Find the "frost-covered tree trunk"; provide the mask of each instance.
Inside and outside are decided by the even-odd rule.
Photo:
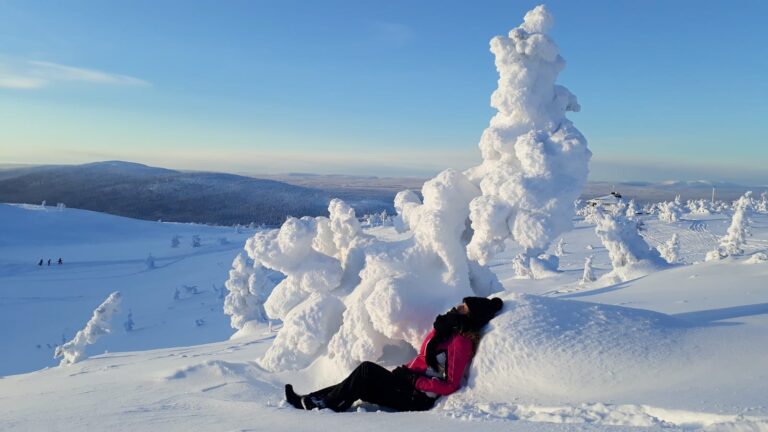
[[[111,326],[110,322],[113,316],[118,312],[121,299],[121,294],[118,292],[112,292],[108,298],[95,309],[91,318],[83,329],[77,332],[75,336],[72,340],[57,347],[54,354],[54,358],[61,358],[60,366],[63,366],[75,363],[84,359],[86,346],[94,343],[102,336],[111,333]]]
[[[707,261],[715,260],[731,256],[738,256],[744,253],[743,247],[749,234],[749,222],[747,213],[749,208],[752,206],[751,191],[747,191],[734,205],[734,212],[731,223],[726,234],[720,240],[717,249],[709,252],[706,256]]]
[[[548,34],[554,21],[544,6],[538,6],[526,14],[522,25],[514,29],[506,36],[497,36],[491,40],[491,50],[496,57],[496,66],[499,73],[498,87],[491,97],[491,105],[498,110],[479,141],[484,163],[467,171],[467,176],[480,187],[482,194],[470,202],[470,217],[474,234],[468,246],[469,257],[484,265],[497,253],[504,249],[504,240],[510,237],[524,249],[516,259],[519,276],[536,278],[551,275],[556,268],[550,267],[557,261],[541,256],[555,238],[570,228],[573,211],[572,203],[578,198],[587,178],[590,153],[585,139],[565,116],[566,111],[579,111],[580,107],[574,95],[564,87],[555,84],[558,74],[566,66],[557,46]]]

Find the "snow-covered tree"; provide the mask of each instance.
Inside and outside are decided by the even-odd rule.
[[[653,203],[646,203],[642,208],[643,213],[648,214],[657,214],[658,212],[657,204]]]
[[[679,261],[680,245],[679,237],[677,233],[674,233],[670,239],[664,244],[660,244],[657,248],[660,254],[668,263],[673,264],[677,263]]]
[[[628,204],[627,205],[625,214],[627,218],[632,219],[636,217],[638,211],[637,206],[634,200],[630,200]]]
[[[614,270],[605,277],[620,281],[626,281],[652,272],[664,267],[668,264],[663,260],[657,250],[651,248],[639,234],[636,222],[628,219],[624,216],[605,213],[599,210],[596,232],[607,250]]]
[[[65,204],[60,202],[61,203],[57,203],[57,210],[60,211],[64,211],[66,209],[66,205]]]
[[[126,332],[130,332],[133,331],[135,324],[133,320],[132,313],[133,312],[129,309],[127,317],[123,324],[123,326]]]
[[[522,25],[514,29],[506,36],[497,36],[491,40],[491,50],[496,57],[496,66],[500,76],[497,90],[492,94],[491,105],[498,110],[480,139],[480,148],[483,159],[482,164],[465,172],[468,178],[480,187],[481,195],[473,199],[470,205],[470,217],[474,234],[468,246],[469,257],[483,265],[504,248],[504,239],[511,238],[524,249],[516,259],[520,266],[520,275],[537,278],[551,275],[554,270],[540,257],[554,239],[570,228],[573,214],[573,203],[579,196],[586,181],[591,153],[583,136],[565,116],[566,112],[581,110],[576,98],[566,87],[555,84],[558,75],[565,65],[557,46],[548,34],[555,21],[542,4],[526,14]],[[536,268],[544,270],[537,273]]]
[[[561,258],[564,254],[565,256],[564,245],[566,244],[563,238],[561,237],[558,241],[555,248],[555,255]]]
[[[755,210],[761,213],[768,213],[768,192],[766,191],[765,191],[761,193],[760,198],[756,205]]]
[[[174,248],[178,248],[180,244],[180,236],[178,235],[174,235],[171,240],[171,247]]]
[[[582,277],[580,283],[583,284],[587,284],[596,280],[596,277],[594,273],[593,265],[593,261],[594,255],[590,255],[586,257]]]
[[[193,235],[192,237],[191,246],[194,248],[200,247],[201,245],[201,239],[199,235]]]
[[[725,235],[720,240],[717,248],[707,254],[705,259],[708,261],[720,259],[725,257],[742,255],[744,252],[743,247],[749,234],[749,221],[747,212],[752,205],[751,191],[747,191],[734,205],[734,212],[731,223]]]
[[[500,78],[491,103],[498,111],[479,140],[483,164],[463,172],[447,169],[422,185],[421,196],[409,190],[398,193],[393,204],[398,214],[393,222],[398,231],[412,234],[394,242],[383,242],[363,233],[351,207],[339,200],[331,201],[328,218],[289,218],[278,230],[260,231],[247,241],[245,250],[253,261],[286,276],[272,291],[264,306],[269,317],[283,320],[283,328],[258,364],[271,371],[304,368],[322,354],[341,371],[348,370],[365,360],[378,360],[386,346],[419,348],[424,334],[430,329],[435,317],[466,295],[488,295],[503,288],[486,264],[511,238],[521,246],[522,252],[517,258],[521,274],[535,278],[545,277],[557,270],[558,257],[544,254],[554,240],[571,227],[573,204],[586,181],[590,156],[586,141],[564,114],[580,109],[574,95],[554,82],[565,63],[548,34],[554,20],[542,5],[527,13],[521,26],[490,41]]]
[[[57,347],[54,354],[54,358],[61,358],[60,366],[63,366],[75,363],[85,358],[85,350],[86,346],[94,343],[102,336],[111,333],[111,326],[110,322],[112,318],[118,311],[121,300],[121,294],[118,292],[112,292],[108,298],[95,309],[91,318],[83,329],[78,332],[72,340]]]
[[[680,205],[677,200],[676,201],[666,202],[661,203],[657,204],[658,212],[658,216],[659,220],[669,223],[673,223],[679,221],[682,214],[682,209]]]
[[[156,264],[154,256],[150,253],[147,257],[145,261],[145,265],[148,270],[151,270],[156,268]]]
[[[264,302],[275,285],[268,277],[266,268],[257,263],[250,263],[242,254],[238,254],[233,263],[229,274],[229,278],[225,283],[225,287],[229,292],[224,299],[224,313],[230,316],[231,326],[236,329],[242,329],[246,322],[254,320],[260,322],[266,322],[268,318],[263,306]]]

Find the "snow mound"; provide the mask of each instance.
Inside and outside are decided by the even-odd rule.
[[[471,367],[467,389],[455,397],[463,402],[492,401],[508,401],[511,394],[523,397],[586,401],[610,397],[615,393],[623,393],[659,384],[660,369],[675,368],[686,327],[683,323],[667,315],[651,311],[518,294],[502,297],[505,301],[504,311],[491,322],[481,342]]]
[[[758,252],[749,257],[745,262],[747,264],[755,264],[768,262],[768,254],[764,252]]]

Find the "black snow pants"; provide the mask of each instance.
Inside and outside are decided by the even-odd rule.
[[[415,389],[411,383],[396,376],[390,371],[375,363],[366,361],[360,364],[348,377],[338,384],[313,392],[308,396],[321,399],[326,407],[338,412],[347,411],[355,401],[360,400],[400,411],[421,411],[428,410],[434,406],[436,399],[428,396],[424,393]]]

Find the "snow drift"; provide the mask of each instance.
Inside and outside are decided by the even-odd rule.
[[[552,299],[528,295],[505,295],[504,312],[491,321],[471,365],[467,390],[458,397],[459,401],[468,399],[498,401],[508,400],[510,393],[553,399],[590,401],[612,396],[610,392],[623,393],[659,385],[659,369],[669,370],[681,366],[679,353],[686,326],[673,318],[656,312],[590,303]]]

